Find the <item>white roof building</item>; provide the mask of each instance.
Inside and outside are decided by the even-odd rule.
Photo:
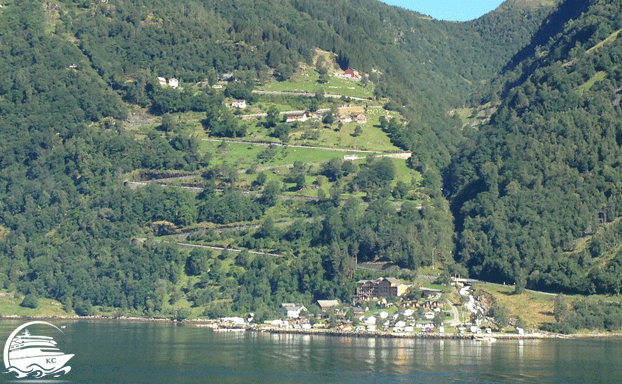
[[[286,317],[293,318],[299,318],[302,311],[307,311],[306,307],[304,305],[297,303],[283,303],[281,304],[283,312]]]
[[[246,100],[242,99],[236,99],[231,103],[231,107],[236,108],[245,109],[247,106]]]
[[[225,322],[232,323],[237,325],[241,325],[245,324],[245,320],[243,318],[239,317],[225,317],[220,319],[221,322]]]

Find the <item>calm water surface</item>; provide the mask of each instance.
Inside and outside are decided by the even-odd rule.
[[[72,371],[61,379],[31,382],[114,383],[417,383],[622,383],[622,340],[537,340],[484,342],[449,340],[340,338],[334,337],[245,333],[216,333],[206,328],[165,324],[110,322],[69,322],[55,321],[54,325],[67,327],[54,337],[63,352],[76,354],[69,362]],[[0,321],[0,344],[2,348],[11,331],[26,321]],[[9,375],[0,375],[0,382],[25,382],[12,379]]]

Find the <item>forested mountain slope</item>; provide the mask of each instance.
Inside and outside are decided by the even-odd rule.
[[[412,142],[429,142],[416,150],[423,163],[429,158],[439,167],[447,166],[450,152],[459,140],[458,121],[447,117],[446,111],[463,103],[474,86],[491,78],[520,49],[526,45],[552,7],[503,8],[471,23],[449,23],[430,20],[414,13],[387,6],[373,0],[252,2],[241,0],[226,2],[204,0],[165,2],[155,1],[93,3],[83,0],[66,3],[50,26],[59,37],[71,37],[103,79],[117,89],[123,89],[127,101],[147,105],[145,83],[156,76],[177,77],[186,83],[209,79],[212,83],[220,73],[238,71],[242,77],[265,79],[275,75],[283,79],[290,77],[301,61],[310,64],[316,47],[339,54],[339,63],[343,68],[352,67],[372,75],[378,97],[388,96],[406,107],[407,119],[418,127]],[[431,143],[438,151],[428,151]],[[128,84],[127,76],[136,80]]]
[[[472,133],[459,155],[454,158],[446,179],[453,194],[452,203],[459,234],[458,258],[477,276],[497,282],[516,282],[519,288],[525,286],[539,289],[586,293],[591,292],[616,293],[620,291],[620,258],[618,225],[608,223],[620,216],[622,168],[622,123],[620,105],[622,41],[617,37],[622,25],[620,3],[613,1],[576,2],[571,0],[563,3],[553,16],[558,23],[562,16],[566,17],[562,25],[543,26],[543,30],[557,32],[551,36],[536,35],[530,49],[535,53],[511,65],[511,70],[502,75],[496,89],[499,105],[489,124]],[[591,243],[581,238],[593,235]],[[586,10],[576,18],[577,10]]]
[[[252,2],[242,0],[223,2],[209,0],[164,2],[153,0],[133,2],[95,2],[78,0],[61,5],[61,14],[53,23],[56,35],[72,34],[104,78],[120,81],[115,75],[137,75],[147,70],[166,77],[175,76],[187,82],[203,80],[207,74],[243,70],[268,73],[271,68],[289,75],[297,66],[298,61],[310,61],[315,47],[342,54],[340,64],[368,72],[375,68],[391,75],[386,77],[389,83],[382,91],[401,96],[403,103],[413,90],[437,103],[458,102],[468,93],[468,83],[488,79],[528,42],[532,33],[536,31],[551,7],[524,8],[499,10],[471,23],[446,23],[426,19],[414,13],[387,6],[372,0],[324,1],[300,1]]]
[[[347,298],[351,293],[357,254],[366,259],[381,257],[415,269],[430,263],[437,252],[447,255],[453,247],[452,219],[441,193],[440,168],[449,165],[451,154],[461,142],[460,123],[445,112],[465,101],[473,85],[489,79],[526,44],[551,7],[501,10],[471,23],[442,23],[372,1],[162,1],[44,1],[4,2],[0,12],[0,66],[5,77],[0,89],[0,283],[9,291],[57,299],[80,314],[90,314],[92,305],[160,314],[179,300],[226,311],[266,310],[279,301],[309,301],[314,298]],[[358,168],[341,161],[327,165],[320,171],[338,187],[318,203],[300,204],[297,212],[314,220],[294,222],[281,233],[266,214],[276,203],[274,183],[262,186],[263,198],[246,195],[236,188],[237,169],[210,166],[210,154],[195,136],[152,130],[139,136],[124,125],[128,110],[146,109],[156,114],[194,112],[202,114],[206,128],[212,136],[243,136],[246,130],[223,108],[223,92],[194,86],[200,80],[212,85],[225,73],[233,73],[237,81],[227,86],[228,96],[248,96],[255,85],[288,78],[299,69],[299,61],[311,65],[316,47],[334,52],[342,66],[369,72],[377,98],[387,97],[387,109],[398,109],[404,121],[379,122],[397,147],[413,151],[412,165],[423,173],[424,182],[413,186],[424,202],[420,211],[413,202],[405,202],[397,209],[387,202],[394,173],[391,161],[370,159]],[[209,224],[262,219],[261,229],[240,235],[239,241],[251,249],[277,244],[288,257],[274,259],[266,256],[229,258],[199,251],[188,254],[176,246],[152,241],[153,222],[167,222],[176,225]],[[138,171],[194,172],[202,175],[207,188],[199,195],[182,188],[151,186],[135,192],[123,184],[126,174]],[[367,205],[340,201],[339,193],[347,188],[368,193]],[[158,86],[157,76],[180,78],[184,91]],[[142,244],[135,237],[147,237]]]

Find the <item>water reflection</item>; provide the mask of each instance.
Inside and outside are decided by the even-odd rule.
[[[76,354],[72,362],[71,380],[75,383],[162,383],[177,382],[202,383],[323,383],[444,382],[522,382],[537,383],[560,382],[617,382],[622,375],[622,355],[618,353],[622,344],[620,340],[500,340],[494,343],[463,340],[357,338],[244,332],[216,333],[209,329],[190,326],[112,322],[67,322],[63,348]],[[2,321],[0,325],[0,341],[2,345],[12,330],[26,321]]]

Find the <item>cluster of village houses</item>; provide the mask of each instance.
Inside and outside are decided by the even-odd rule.
[[[360,325],[356,329],[372,332],[378,330],[392,328],[397,332],[414,332],[415,327],[428,332],[436,328],[432,320],[436,317],[442,315],[442,304],[439,302],[441,291],[419,287],[427,301],[421,303],[418,301],[410,302],[402,300],[397,312],[393,314],[381,311],[370,316],[363,316],[368,310],[366,303],[372,300],[377,300],[388,307],[386,298],[390,296],[403,297],[408,293],[408,286],[398,279],[394,278],[381,278],[373,280],[361,280],[357,282],[357,289],[354,301],[359,303],[346,309],[341,309],[340,303],[336,300],[318,300],[317,304],[325,316],[331,308],[335,307],[335,315],[342,315],[350,309]],[[271,323],[282,328],[309,329],[313,327],[310,322],[305,319],[301,319],[301,315],[308,311],[306,307],[299,303],[283,303],[281,306],[285,320],[275,320]],[[349,321],[341,320],[339,328],[352,325]],[[445,328],[440,326],[437,331],[443,333]],[[419,316],[423,312],[423,317]],[[421,307],[423,311],[419,311]]]
[[[344,124],[355,122],[358,124],[367,124],[367,117],[363,107],[355,106],[343,106],[338,109],[337,112],[333,114],[334,119]],[[313,121],[320,121],[324,116],[322,113],[317,111],[314,112],[306,110],[308,111],[292,111],[283,113],[285,116],[286,123]],[[233,99],[229,105],[231,108],[246,109],[248,105],[245,99]]]
[[[317,304],[322,313],[310,316],[307,307],[300,303],[281,303],[282,318],[265,322],[282,329],[307,330],[315,328],[325,328],[326,324],[315,320],[322,318],[328,318],[330,313],[334,313],[338,323],[336,328],[343,331],[362,332],[388,331],[409,333],[417,331],[426,332],[445,333],[443,322],[445,318],[440,300],[442,291],[418,286],[424,300],[409,301],[407,296],[409,287],[400,280],[395,278],[381,278],[373,280],[361,280],[357,282],[357,289],[352,305],[343,306],[338,300],[318,300]],[[464,326],[455,325],[459,334],[468,333],[474,334],[491,333],[492,329],[488,327],[483,328],[480,320]],[[226,318],[220,320],[224,327],[249,327],[252,320],[252,315],[248,318]],[[364,315],[369,311],[368,304],[371,300],[388,308],[393,305],[398,307],[397,312],[390,311],[383,308],[368,316]],[[400,298],[399,304],[391,304],[386,299],[391,296]],[[345,314],[350,311],[353,315],[353,321],[344,320]],[[524,330],[516,327],[516,332],[520,335],[524,334]],[[468,287],[464,287],[460,294],[468,294]],[[493,318],[487,320],[493,323]]]
[[[367,117],[365,113],[364,108],[356,106],[343,106],[332,116],[338,121],[344,124],[350,123],[354,121],[358,124],[367,124]],[[286,122],[293,122],[318,121],[324,117],[321,113],[308,111],[296,112],[285,113],[286,118]],[[339,73],[334,73],[335,77],[353,80],[360,80],[362,75],[357,71],[352,69],[348,69]],[[167,86],[173,88],[179,88],[179,80],[175,78],[166,79],[165,77],[157,77],[160,86]],[[244,109],[248,107],[246,100],[242,99],[234,99],[229,106],[233,108]],[[233,74],[227,73],[220,77],[219,82],[230,82],[235,79]],[[214,84],[212,88],[221,89],[224,87],[220,84]],[[207,85],[207,82],[201,82],[197,85]]]

